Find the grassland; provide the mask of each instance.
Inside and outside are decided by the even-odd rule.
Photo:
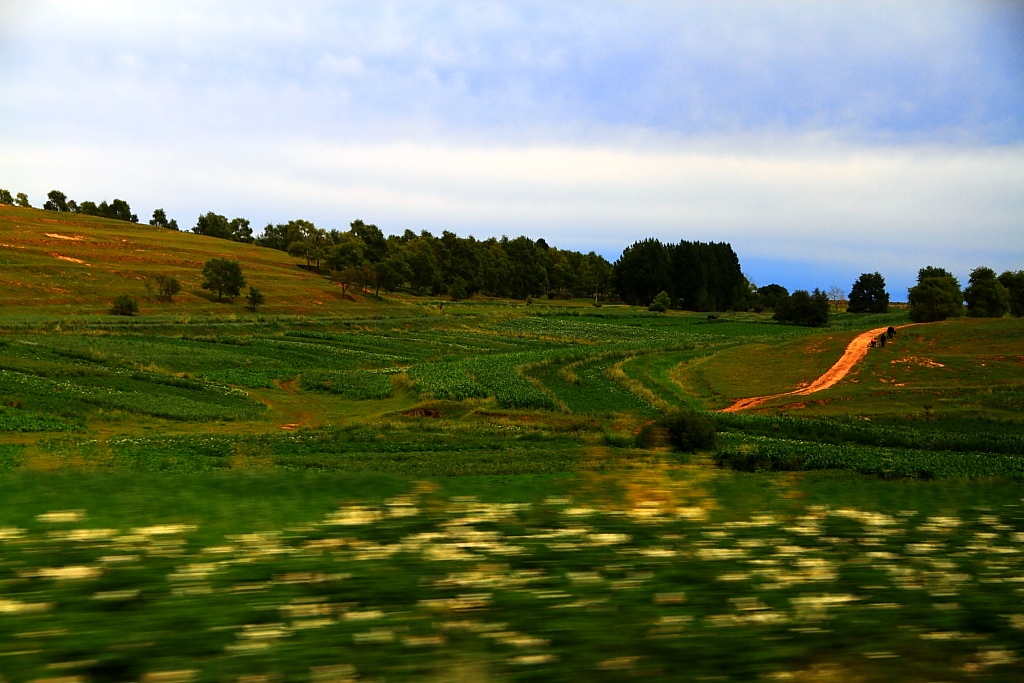
[[[1019,320],[967,320],[908,327],[832,389],[735,414],[713,413],[738,398],[794,390],[828,368],[858,331],[907,321],[904,316],[838,316],[823,331],[781,326],[764,315],[668,313],[571,302],[437,301],[408,296],[340,298],[341,289],[279,252],[122,223],[1,207],[0,229],[0,681],[618,680],[1019,680],[1024,676],[1020,579],[1024,554],[1024,404],[1024,324]],[[635,436],[654,416],[681,407],[705,411],[718,426],[720,444],[714,452],[684,455],[636,445]],[[257,316],[236,302],[219,304],[197,286],[199,267],[211,255],[238,259],[269,302]],[[172,304],[149,299],[142,282],[153,273],[174,274],[186,290]],[[143,315],[124,319],[104,314],[111,298],[122,292],[141,298]]]

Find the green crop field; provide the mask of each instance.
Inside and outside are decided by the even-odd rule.
[[[907,326],[906,314],[835,315],[825,329],[782,326],[765,314],[667,312],[581,301],[443,301],[406,294],[347,292],[282,252],[126,223],[0,206],[0,682],[437,680],[1014,681],[1024,679],[1024,320],[962,320],[904,327],[885,349],[873,349],[845,380],[820,393],[778,398],[745,412],[717,412],[738,399],[798,390],[829,368],[858,333],[883,325]],[[199,269],[211,255],[236,259],[268,300],[258,314],[199,289]],[[676,453],[651,425],[660,415],[685,407],[707,417],[717,432],[717,447],[691,454]],[[185,287],[175,301],[158,301],[143,284],[153,274],[174,274]],[[110,301],[120,293],[139,298],[140,316],[108,316]]]

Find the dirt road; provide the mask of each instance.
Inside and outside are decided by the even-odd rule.
[[[843,379],[857,363],[861,361],[868,353],[871,339],[877,338],[886,331],[888,327],[880,327],[860,334],[850,342],[841,358],[826,372],[809,385],[796,390],[772,395],[744,398],[737,401],[732,405],[726,408],[721,412],[734,412],[758,406],[777,398],[787,396],[798,396],[810,394],[830,388]]]

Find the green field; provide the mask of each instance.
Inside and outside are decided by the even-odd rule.
[[[731,414],[714,412],[738,398],[794,390],[827,370],[859,331],[909,322],[903,312],[879,316],[836,315],[823,330],[781,326],[764,314],[659,313],[586,301],[441,301],[409,295],[340,297],[341,289],[280,252],[112,221],[1,207],[0,223],[0,681],[615,680],[1012,681],[1024,678],[1024,488],[1024,320],[966,320],[908,327],[832,389]],[[238,258],[269,301],[257,316],[237,302],[218,304],[198,287],[198,268],[211,254]],[[718,447],[689,455],[636,437],[658,416],[679,408],[697,409],[716,424]],[[156,272],[173,273],[187,286],[174,303],[147,299],[142,282]],[[121,292],[140,297],[142,316],[106,316],[109,299]]]

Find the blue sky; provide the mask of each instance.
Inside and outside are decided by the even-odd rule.
[[[340,230],[356,217],[376,223],[388,232],[448,229],[462,235],[531,235],[558,246],[602,253],[611,260],[636,239],[729,241],[755,283],[778,282],[791,289],[850,285],[860,272],[882,271],[894,299],[903,299],[920,266],[951,268],[965,282],[971,268],[1024,269],[1024,5],[1013,2],[599,2],[59,2],[0,0],[0,187],[26,192],[38,207],[54,187],[77,199],[126,198],[145,220],[159,206],[186,228],[204,211],[247,217],[257,226],[301,217]]]

